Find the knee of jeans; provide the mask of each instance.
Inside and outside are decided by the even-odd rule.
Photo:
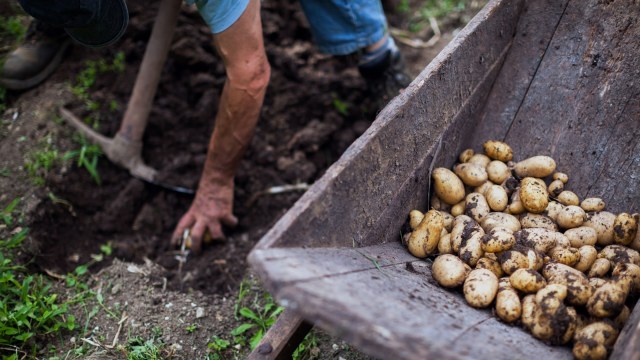
[[[251,94],[256,94],[264,91],[267,87],[269,82],[271,71],[270,65],[266,57],[267,56],[260,56],[253,59],[248,59],[238,64],[234,64],[227,67],[227,76],[232,86],[246,90]]]

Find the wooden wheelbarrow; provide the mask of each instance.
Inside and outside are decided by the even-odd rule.
[[[441,288],[431,278],[430,262],[416,259],[401,245],[400,230],[411,209],[428,209],[430,170],[435,166],[451,167],[462,150],[469,148],[480,150],[484,140],[497,139],[510,143],[518,160],[541,153],[555,158],[560,171],[570,174],[569,188],[582,198],[596,196],[605,199],[609,212],[640,212],[640,3],[632,0],[492,0],[424,70],[402,94],[394,99],[379,115],[374,123],[268,232],[250,254],[248,259],[268,289],[283,306],[310,322],[347,341],[369,355],[383,359],[570,359],[571,348],[547,346],[519,327],[503,324],[488,310],[476,310],[467,305],[461,294]],[[617,341],[611,359],[640,359],[640,307],[636,307]]]

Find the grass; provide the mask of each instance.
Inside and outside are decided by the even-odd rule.
[[[444,18],[453,13],[463,11],[471,0],[429,0],[423,1],[421,5],[413,13],[409,14],[412,10],[411,5],[409,0],[403,0],[396,6],[396,11],[410,15],[408,30],[412,32],[418,32],[429,25],[429,18],[434,18],[438,20]]]
[[[63,157],[64,160],[75,160],[76,166],[84,168],[90,175],[97,185],[101,185],[101,180],[97,168],[99,157],[103,154],[99,146],[95,144],[89,144],[85,136],[76,132],[73,139],[81,146],[78,149],[66,152]]]

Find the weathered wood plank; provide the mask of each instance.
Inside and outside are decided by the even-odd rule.
[[[482,103],[494,79],[487,76],[497,74],[496,65],[500,63],[512,39],[523,0],[493,0],[414,81],[408,88],[385,108],[371,126],[316,183],[270,231],[257,247],[282,246],[296,246],[302,241],[297,234],[306,234],[303,242],[309,246],[337,246],[350,247],[354,240],[358,246],[376,243],[393,235],[394,240],[397,229],[404,219],[393,217],[394,223],[384,228],[384,233],[371,235],[373,228],[390,207],[407,210],[413,207],[425,207],[429,160],[424,159],[434,153],[436,145],[443,132],[466,106],[477,105],[467,103],[472,97],[476,103]],[[403,204],[396,201],[400,190],[408,202]],[[480,88],[482,96],[472,96]]]
[[[336,279],[324,277],[313,280],[297,282],[293,285],[285,286],[279,290],[279,299],[315,324],[341,337],[368,354],[383,359],[429,359],[433,358],[460,359],[519,359],[528,358],[551,359],[571,359],[570,349],[566,347],[551,347],[537,340],[520,328],[500,323],[489,310],[476,310],[467,305],[459,291],[450,291],[438,286],[431,277],[430,263],[418,260],[412,262],[345,274]]]
[[[282,360],[291,359],[293,353],[300,344],[311,329],[312,325],[290,309],[286,309],[278,318],[256,347],[247,358],[247,360]]]
[[[607,203],[607,209],[614,212],[640,212],[640,103],[640,44],[637,40],[640,36],[640,3],[634,0],[596,1],[570,1],[526,93],[526,97],[518,108],[513,121],[503,139],[512,145],[519,159],[538,154],[550,155],[556,159],[559,170],[569,174],[571,180],[567,187],[583,198],[590,196],[602,197]],[[514,106],[501,108],[497,107],[487,114],[487,118],[498,118],[505,113],[511,116]],[[497,92],[507,91],[514,86],[510,81],[496,82]]]
[[[640,306],[635,305],[631,315],[621,332],[616,342],[612,353],[610,359],[615,360],[640,359]]]

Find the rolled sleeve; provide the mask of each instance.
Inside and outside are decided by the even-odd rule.
[[[186,0],[187,4],[191,5],[195,4],[199,10],[200,14],[205,22],[210,28],[212,33],[216,34],[225,30],[235,23],[244,12],[248,6],[249,0]]]

